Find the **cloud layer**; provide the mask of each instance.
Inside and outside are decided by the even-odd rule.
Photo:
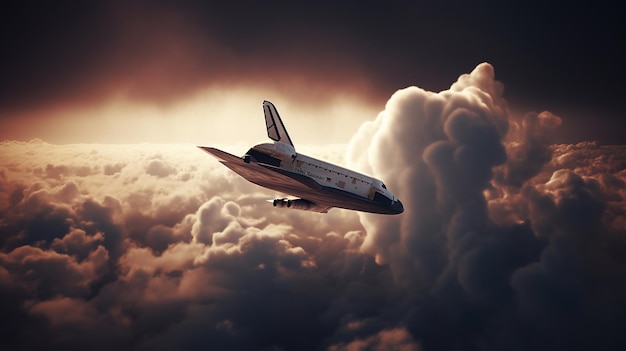
[[[4,349],[206,349],[349,350],[556,349],[588,347],[616,349],[626,323],[623,297],[626,292],[626,214],[625,187],[626,149],[592,142],[569,145],[552,145],[549,139],[561,120],[550,112],[530,113],[520,120],[512,119],[491,66],[483,63],[439,94],[412,87],[396,92],[376,119],[362,125],[347,147],[347,164],[382,179],[406,206],[401,216],[380,216],[333,209],[327,214],[275,209],[265,201],[277,195],[246,182],[191,145],[54,145],[36,140],[26,143],[5,141],[0,146],[0,346]],[[335,160],[340,148],[331,147],[316,151],[323,158]]]

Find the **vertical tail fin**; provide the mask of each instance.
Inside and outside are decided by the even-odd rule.
[[[264,101],[263,106],[268,136],[272,140],[283,143],[288,144],[295,148],[293,144],[275,107],[272,103],[268,101]]]

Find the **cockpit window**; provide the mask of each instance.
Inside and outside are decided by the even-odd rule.
[[[382,187],[383,189],[387,189],[384,183],[382,183]]]

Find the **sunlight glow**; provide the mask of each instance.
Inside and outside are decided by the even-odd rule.
[[[295,143],[319,144],[346,143],[362,122],[371,119],[378,113],[382,106],[372,106],[358,96],[338,95],[327,101],[295,101],[275,92],[243,87],[213,87],[202,90],[187,98],[168,105],[132,101],[124,96],[117,96],[95,106],[71,106],[33,113],[13,119],[2,134],[0,139],[14,139],[27,141],[35,137],[54,143],[132,143],[141,142],[210,144],[219,143],[254,143],[266,139],[261,105],[263,100],[269,100],[275,103]]]

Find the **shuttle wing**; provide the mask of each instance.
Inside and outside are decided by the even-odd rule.
[[[214,156],[215,157],[222,163],[232,162],[237,163],[242,163],[243,161],[241,158],[231,154],[215,148],[211,147],[202,146],[198,146],[198,148]]]
[[[288,172],[272,167],[260,165],[254,162],[247,163],[241,158],[215,148],[203,146],[198,146],[199,148],[215,157],[223,164],[244,178],[251,182],[261,186],[297,196],[309,198],[316,196],[306,196],[314,194],[321,189],[320,185],[310,178],[302,175]]]
[[[295,148],[295,147],[289,136],[279,115],[275,107],[272,103],[268,101],[264,101],[263,106],[268,136],[272,140],[283,143],[288,144]]]

